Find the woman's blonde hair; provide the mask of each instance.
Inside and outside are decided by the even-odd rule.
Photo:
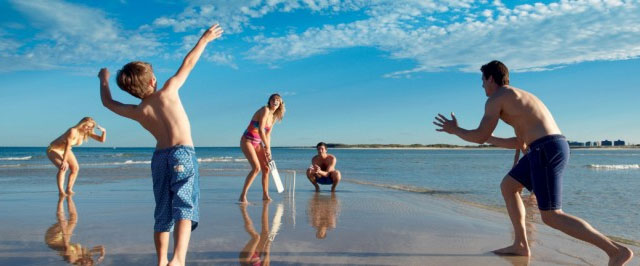
[[[85,117],[81,119],[75,127],[77,128],[80,127],[85,124],[89,123],[93,123],[93,127],[97,126],[96,125],[96,123],[94,119],[90,117]],[[79,133],[83,135],[82,139],[83,141],[77,144],[79,145],[83,143],[82,142],[85,142],[88,141],[89,135],[84,133],[85,132],[81,132]]]
[[[285,105],[285,103],[281,96],[277,93],[275,93],[270,96],[268,102],[267,101],[267,106],[268,108],[272,99],[278,99],[280,100],[280,104],[278,108],[274,111],[272,119],[273,119],[273,123],[277,122],[278,121],[282,121],[283,118],[286,110]]]

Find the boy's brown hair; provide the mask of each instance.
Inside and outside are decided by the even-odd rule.
[[[124,67],[117,72],[116,80],[119,87],[133,96],[137,98],[142,99],[149,95],[148,87],[151,83],[153,78],[153,71],[152,67],[149,63],[138,61],[134,61],[122,66]]]

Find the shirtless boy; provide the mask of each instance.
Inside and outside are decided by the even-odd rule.
[[[99,73],[102,103],[105,107],[119,115],[135,120],[153,135],[157,142],[151,163],[154,193],[156,205],[155,210],[154,239],[158,261],[158,265],[184,265],[191,233],[197,226],[199,219],[199,187],[198,164],[193,145],[189,120],[183,107],[178,93],[208,43],[221,36],[222,30],[217,24],[206,30],[195,46],[186,56],[177,73],[166,81],[162,89],[158,90],[156,79],[150,64],[138,61],[128,63],[118,72],[116,80],[119,87],[142,101],[137,105],[123,104],[112,99],[109,86],[109,71],[104,67]],[[174,252],[172,260],[168,262],[169,235],[176,225],[174,237]]]

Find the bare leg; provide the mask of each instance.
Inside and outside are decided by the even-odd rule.
[[[337,186],[341,179],[341,175],[340,171],[336,170],[335,170],[330,173],[330,178],[331,178],[333,182],[331,191],[334,192]]]
[[[498,255],[521,256],[530,256],[530,250],[528,245],[525,227],[525,209],[520,194],[522,190],[523,186],[511,176],[507,175],[504,178],[501,184],[501,189],[508,213],[514,229],[514,233],[515,237],[514,242],[511,246],[496,250],[492,252]]]
[[[573,237],[595,245],[604,251],[610,257],[609,265],[623,265],[632,259],[633,255],[631,250],[612,241],[595,229],[585,221],[577,217],[565,213],[561,210],[554,210],[542,211],[541,209],[541,216],[544,223]]]
[[[270,170],[268,166],[266,155],[264,149],[260,146],[256,149],[256,153],[261,167],[262,177],[263,199],[263,201],[271,201],[271,199],[268,193],[269,181],[269,174]]]
[[[59,196],[64,196],[66,195],[63,188],[64,186],[64,178],[66,173],[66,169],[65,171],[60,170],[60,166],[62,163],[62,156],[58,153],[52,150],[47,152],[47,155],[50,160],[53,164],[58,170],[57,175],[57,184],[59,192]]]
[[[58,170],[57,177],[57,183],[59,192],[59,196],[66,196],[66,194],[63,189],[65,176],[66,175],[66,171]]]
[[[175,266],[180,266],[185,265],[186,258],[191,232],[191,220],[185,219],[176,222],[174,236],[174,250],[173,257],[171,261],[168,265]]]
[[[244,137],[241,140],[241,149],[250,164],[252,169],[246,177],[242,192],[239,198],[239,202],[244,203],[248,203],[246,195],[250,186],[260,170],[260,163],[255,150],[253,146],[250,141],[246,141]]]
[[[314,173],[311,172],[311,169],[307,169],[306,174],[309,181],[314,185],[316,193],[320,191],[320,188],[316,181],[316,177]]]
[[[169,244],[169,236],[170,236],[169,232],[154,232],[154,240],[156,251],[157,256],[158,266],[166,266],[168,263],[168,259],[167,255]]]
[[[269,179],[269,172],[263,170],[262,173],[262,177],[263,195],[263,201],[270,201],[272,200],[269,195],[268,193]]]
[[[69,152],[68,157],[70,173],[66,192],[70,195],[74,194],[73,187],[75,183],[79,170],[79,165],[74,154],[70,151]]]

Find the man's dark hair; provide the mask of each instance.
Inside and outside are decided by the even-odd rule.
[[[509,85],[509,72],[507,67],[501,61],[494,60],[482,66],[481,69],[483,76],[485,80],[493,76],[493,80],[497,83],[496,84],[500,86]]]
[[[322,142],[320,142],[316,145],[316,149],[322,146],[324,146],[326,148],[327,147],[326,143]]]

